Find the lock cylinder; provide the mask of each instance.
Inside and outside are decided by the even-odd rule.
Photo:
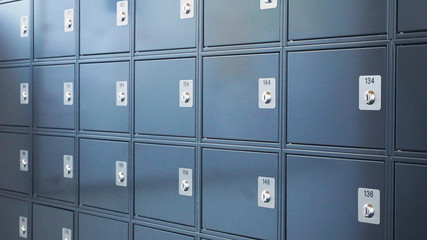
[[[367,105],[371,105],[375,103],[375,99],[376,97],[374,92],[372,91],[369,91],[365,92],[365,101]]]
[[[372,218],[374,215],[374,209],[372,205],[370,204],[366,204],[363,206],[363,210],[365,218]]]
[[[183,7],[183,11],[185,14],[189,14],[191,11],[191,4],[190,3],[186,3]]]

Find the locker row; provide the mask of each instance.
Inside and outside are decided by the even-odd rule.
[[[338,38],[371,37],[370,40],[387,39],[389,9],[395,2],[390,0],[353,0],[345,2],[334,0],[320,1],[312,0],[231,0],[172,0],[145,2],[147,1],[123,1],[97,0],[87,1],[67,0],[20,0],[18,1],[0,1],[0,32],[8,34],[2,34],[0,44],[0,61],[21,60],[30,59],[32,55],[36,59],[75,56],[77,51],[80,55],[91,55],[121,53],[128,53],[133,49],[137,52],[142,52],[163,50],[196,49],[201,41],[203,47],[208,48],[223,46],[254,44],[279,44],[286,29],[287,39],[291,44],[302,40],[325,39],[332,41]],[[407,33],[427,32],[427,18],[424,13],[427,9],[427,3],[422,0],[397,0],[397,24],[396,31],[403,36]],[[202,41],[198,40],[198,9],[203,9],[203,28]],[[282,19],[287,19],[287,28],[283,27],[285,21]],[[30,11],[32,4],[34,5],[34,12]],[[282,17],[282,12],[290,13]],[[30,46],[33,41],[34,47]]]
[[[231,141],[247,143],[308,145],[342,147],[358,149],[386,149],[387,127],[393,119],[387,119],[387,113],[394,110],[388,103],[393,82],[388,73],[388,49],[384,46],[324,49],[287,52],[282,59],[280,53],[267,53],[217,56],[204,56],[201,61],[201,81],[198,80],[196,57],[151,60],[91,63],[40,66],[0,68],[0,126],[9,127],[33,127],[40,130],[77,130],[82,133],[130,134],[136,137],[152,136],[194,139],[200,134],[203,141]],[[427,72],[423,63],[427,61],[427,44],[397,46],[396,63],[396,126],[393,133],[396,137],[395,150],[427,152],[427,109],[426,80]],[[200,120],[201,129],[198,133],[196,120]],[[132,63],[135,71],[130,73]],[[284,67],[281,73],[282,60]],[[282,125],[284,136],[282,140]]]
[[[241,150],[202,148],[200,177],[195,166],[195,147],[137,143],[135,147],[134,179],[134,219],[160,225],[175,224],[176,229],[199,226],[195,221],[200,221],[200,232],[232,239],[238,236],[255,239],[281,239],[281,229],[287,229],[283,234],[289,240],[312,239],[342,239],[342,235],[351,240],[368,239],[372,240],[385,239],[391,214],[389,205],[394,202],[394,231],[396,240],[421,240],[427,238],[427,184],[427,166],[404,163],[395,163],[394,195],[390,194],[385,179],[389,179],[384,162],[380,161],[296,155],[290,154],[286,156],[286,167],[280,163],[279,153]],[[29,188],[31,171],[34,167],[34,190],[36,199],[47,198],[75,201],[77,174],[80,179],[80,197],[79,208],[93,211],[97,208],[130,213],[129,199],[131,186],[132,164],[128,162],[128,143],[85,139],[80,141],[80,159],[72,158],[72,148],[66,144],[69,139],[37,136],[35,142],[34,163],[28,162],[30,172],[19,170],[20,161],[12,160],[19,157],[19,153],[11,154],[1,168],[1,188]],[[31,231],[28,203],[0,197],[0,231],[5,239],[20,239],[19,236],[33,231],[33,239],[59,239],[64,228],[73,233],[73,211],[66,211],[34,204],[32,217],[33,227]],[[80,238],[102,236],[106,239],[127,239],[127,224],[80,215]],[[149,239],[177,239],[167,235]],[[74,164],[69,172],[70,157]],[[24,223],[26,231],[21,230]]]

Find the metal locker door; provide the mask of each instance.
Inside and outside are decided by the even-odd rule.
[[[85,214],[79,214],[79,240],[91,240],[95,239],[110,240],[127,240],[129,239],[128,235],[129,227],[128,223],[115,220],[108,219]]]
[[[404,240],[408,239],[415,240],[420,240],[427,239],[427,208],[426,204],[427,200],[427,166],[419,165],[397,163],[395,167],[395,240]]]
[[[30,141],[30,136],[27,134],[0,133],[0,188],[6,190],[24,193],[30,195],[32,191],[32,168],[33,168],[31,156]]]
[[[306,144],[376,149],[385,149],[386,87],[388,83],[387,74],[387,51],[385,47],[321,50],[297,52],[289,52],[287,56],[288,70],[287,89],[288,93],[287,104],[287,143]],[[366,94],[373,92],[374,98],[366,102]]]
[[[314,239],[342,240],[344,235],[346,240],[358,240],[362,239],[373,240],[385,239],[385,197],[385,167],[383,162],[376,162],[316,157],[287,155],[287,184],[286,188],[287,202],[287,210],[286,223],[287,235],[286,240]],[[369,210],[373,210],[372,217],[370,211],[365,217],[365,207]]]
[[[19,68],[7,68],[0,69],[0,102],[3,104],[0,104],[0,125],[13,126],[31,126],[32,91],[31,93],[32,86],[31,81],[30,67],[21,67]]]
[[[163,50],[175,49],[192,48],[196,48],[196,21],[197,15],[195,14],[197,7],[197,1],[191,0],[164,0],[162,1],[136,1],[136,24],[135,31],[136,51]]]
[[[427,16],[425,13],[427,10],[427,2],[423,0],[397,0],[397,32],[412,32],[427,31]]]
[[[142,61],[135,62],[135,131],[137,134],[160,135],[172,136],[195,137],[195,112],[196,86],[195,69],[196,63],[194,58],[186,59]]]
[[[138,144],[135,144],[135,214],[143,217],[192,226],[195,224],[194,213],[195,195],[195,182],[196,178],[195,165],[195,148],[191,147],[145,144]]]
[[[203,137],[207,138],[258,141],[267,142],[279,142],[279,113],[280,99],[279,88],[280,84],[279,69],[279,54],[274,53],[272,54],[262,54],[214,57],[203,58]]]
[[[36,196],[48,198],[63,201],[72,202],[76,202],[76,184],[78,164],[74,149],[74,138],[68,137],[41,136],[36,135],[34,139],[34,192]]]
[[[91,0],[89,1],[81,1],[80,6],[80,54],[85,55],[93,54],[116,53],[130,52],[130,30],[129,26],[130,22],[130,5],[127,0]]]
[[[51,240],[66,239],[71,240],[75,239],[74,236],[74,214],[72,211],[35,204],[33,206],[33,240]]]
[[[0,61],[17,60],[24,60],[30,58],[31,21],[30,16],[30,0],[22,0],[20,1],[6,2],[0,3],[0,24],[0,45]]]
[[[289,14],[288,33],[288,40],[307,40],[319,38],[347,37],[356,36],[361,36],[377,34],[387,34],[387,19],[388,1],[384,0],[351,0],[347,1],[335,0],[324,0],[320,1],[314,0],[289,0],[288,10]]]
[[[265,3],[265,0],[204,0],[204,46],[208,47],[241,44],[265,43],[280,42],[280,12],[282,0],[273,0],[269,3]]]
[[[279,183],[278,174],[278,154],[274,153],[269,153],[208,149],[203,149],[202,156],[202,229],[211,230],[259,239],[278,239],[278,210],[279,204],[277,200],[279,195],[278,188]]]
[[[74,84],[74,65],[60,65],[56,66],[52,66],[34,67],[34,99],[35,103],[34,108],[34,127],[39,128],[74,129],[75,129]]]
[[[19,200],[4,197],[0,197],[0,228],[1,238],[7,240],[16,240],[31,239],[31,220],[29,217],[29,203]]]
[[[159,240],[172,240],[170,239],[177,240],[194,240],[194,237],[191,237],[174,233],[160,230],[141,226],[134,225],[134,239],[137,240],[154,240],[152,239]]]
[[[130,187],[132,182],[130,178],[129,165],[129,142],[108,141],[83,139],[80,142],[80,204],[93,207],[115,211],[125,213],[129,213],[130,209],[129,202]]]
[[[401,46],[397,47],[397,72],[396,101],[396,146],[397,150],[421,151],[427,152],[427,128],[426,124],[427,118],[427,93],[425,89],[427,86],[426,75],[427,77],[427,70],[424,63],[427,61],[427,45],[411,45],[409,46]]]
[[[129,132],[129,76],[129,62],[116,62],[114,63],[104,63],[84,64],[80,65],[80,130],[115,132]]]
[[[75,6],[75,0],[35,0],[34,5],[34,58],[40,58],[55,57],[74,56],[76,53],[76,35],[77,29],[76,20],[78,19],[77,10]]]

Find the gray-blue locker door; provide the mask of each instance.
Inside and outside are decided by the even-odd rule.
[[[56,66],[50,66],[34,67],[34,126],[37,128],[73,129],[75,128],[74,85],[74,65],[60,65]],[[70,101],[67,96],[68,92],[70,95]]]
[[[34,204],[33,207],[33,240],[54,240],[63,239],[64,235],[69,240],[77,239],[74,235],[74,213],[71,211],[42,205]]]
[[[78,17],[78,11],[75,6],[75,0],[36,0],[34,3],[34,57],[37,58],[58,57],[73,56],[76,54],[76,34],[78,25],[76,25]]]
[[[362,239],[373,240],[385,239],[385,212],[386,208],[385,191],[385,167],[383,162],[377,162],[302,156],[288,155],[287,160],[287,181],[286,190],[287,200],[286,207],[287,211],[286,222],[287,240],[315,239],[341,240],[344,238],[350,240],[358,240]],[[372,224],[359,221],[359,214],[363,214],[365,204],[370,204],[374,207],[374,216],[380,224]],[[365,194],[363,189],[369,189],[368,197],[371,191],[379,202],[375,205],[375,200],[370,199],[366,202],[362,195],[359,204],[359,188],[363,190],[361,194]]]
[[[129,132],[129,117],[130,91],[129,80],[130,76],[129,71],[129,62],[115,62],[113,63],[104,63],[84,64],[80,65],[80,130],[113,132]],[[123,101],[118,103],[118,92],[123,92],[124,96]],[[118,89],[119,82],[124,84],[122,90]]]
[[[320,38],[329,38],[342,37],[361,36],[387,33],[388,0],[349,0],[345,1],[339,0],[324,0],[320,1],[314,0],[289,0],[288,7],[289,18],[288,27],[288,40],[308,40]]]
[[[32,91],[31,71],[29,67],[21,67],[17,68],[6,68],[0,69],[0,102],[3,104],[0,104],[0,125],[15,126],[31,126]],[[25,101],[22,101],[24,92],[27,94]]]
[[[386,88],[389,82],[387,78],[387,51],[385,47],[342,49],[295,52],[288,53],[287,106],[287,142],[297,144],[307,144],[378,149],[385,149]],[[365,90],[361,91],[359,87],[361,81],[364,87],[373,85],[365,85],[365,76],[375,76],[377,91],[372,88],[376,96],[374,106],[379,107],[375,110],[360,110],[360,107],[371,107],[364,100]],[[378,85],[379,75],[381,79],[381,89]]]
[[[202,158],[202,229],[211,230],[259,239],[264,239],[273,240],[278,239],[278,211],[279,205],[278,201],[279,191],[278,185],[280,180],[278,178],[278,154],[243,151],[222,150],[210,149],[203,149]],[[260,205],[262,194],[258,191],[261,187],[263,191],[264,186],[259,183],[260,179],[268,179],[270,184],[270,188],[269,192],[271,205]]]
[[[22,1],[4,2],[0,3],[0,52],[0,61],[15,60],[24,60],[30,58],[30,44],[32,28],[30,16],[30,0],[20,0]]]
[[[82,139],[80,141],[80,204],[88,206],[125,213],[129,213],[130,209],[129,203],[129,199],[132,180],[128,178],[130,177],[129,156],[129,143],[125,142],[96,140]],[[123,173],[123,182],[118,184],[119,173]],[[124,163],[122,168],[115,167],[120,163]],[[122,170],[117,171],[118,168]]]
[[[134,240],[172,240],[170,239],[177,240],[194,240],[194,237],[191,237],[174,233],[160,230],[146,227],[142,226],[136,226],[135,224],[134,229]]]
[[[74,138],[68,137],[60,137],[35,135],[34,138],[34,195],[69,202],[75,202],[77,198],[76,182],[78,170],[77,158],[74,154]],[[70,165],[70,174],[66,175],[65,173],[68,169],[67,165]]]
[[[409,239],[414,240],[422,240],[427,239],[427,204],[426,206],[427,198],[427,166],[423,165],[418,165],[399,163],[395,165],[395,219],[394,223],[395,229],[395,240],[405,240]]]
[[[427,45],[411,45],[409,46],[400,46],[397,48],[396,99],[396,147],[398,150],[421,151],[427,152],[427,91],[425,90],[427,87],[427,70],[425,66],[427,59]]]
[[[196,10],[197,5],[196,1],[193,1],[194,5],[191,5],[190,1],[165,0],[161,1],[136,1],[136,17],[135,37],[136,51],[165,50],[173,49],[196,48],[196,21],[197,17]],[[190,10],[188,14],[182,13],[184,10],[184,4],[188,4],[189,2]],[[184,14],[184,18],[180,17]]]
[[[279,91],[280,87],[279,66],[279,53],[267,54],[241,55],[229,56],[207,57],[203,59],[203,138],[242,140],[252,141],[273,142],[279,142],[279,114],[280,98]],[[276,102],[274,108],[261,109],[259,105],[261,95],[259,86],[261,79],[270,79],[270,84],[273,78],[276,86],[271,85],[272,98],[270,104],[273,108],[273,100]]]
[[[191,226],[195,225],[194,212],[195,199],[196,193],[195,182],[196,178],[195,165],[195,147],[190,147],[148,144],[138,144],[135,145],[135,214],[139,216]],[[189,185],[187,191],[181,191],[180,188],[185,180]]]
[[[31,220],[29,214],[29,203],[19,200],[17,200],[5,197],[0,197],[0,227],[1,239],[8,240],[21,240],[25,238],[21,238],[26,235],[27,239],[31,239]]]
[[[129,238],[128,234],[129,230],[129,226],[128,223],[104,218],[90,215],[86,214],[79,214],[79,240],[92,240],[96,239],[109,240],[128,240]]]
[[[195,137],[195,129],[196,89],[196,81],[195,74],[196,63],[194,58],[189,58],[185,59],[164,60],[144,61],[139,61],[135,63],[135,132],[138,134],[157,135],[191,137]],[[182,108],[184,102],[180,93],[181,88],[186,89],[187,87],[183,86],[185,80],[192,83],[191,87],[192,93],[190,97],[191,105],[185,104]]]
[[[427,10],[427,2],[424,0],[397,0],[397,29],[398,33],[403,32],[412,32],[427,31],[427,16],[425,13]]]
[[[127,0],[123,1],[111,0],[92,0],[88,1],[80,1],[80,54],[84,55],[95,54],[121,53],[130,51],[130,19],[131,7]],[[127,13],[119,9],[117,5],[123,3],[128,5]],[[117,22],[120,21],[123,13],[124,21],[127,21],[127,24],[121,24],[124,22]]]
[[[5,190],[14,191],[22,193],[31,194],[32,190],[32,170],[33,166],[32,162],[30,144],[30,136],[27,134],[0,133],[0,188]]]
[[[280,42],[280,14],[283,0],[273,0],[271,6],[277,2],[277,7],[267,7],[267,9],[261,9],[261,5],[260,0],[204,0],[204,46],[208,47],[229,45]]]

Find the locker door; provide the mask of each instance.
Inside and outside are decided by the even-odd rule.
[[[72,202],[76,201],[76,182],[78,171],[78,163],[76,158],[74,155],[74,138],[66,137],[40,136],[34,136],[34,165],[35,169],[34,174],[34,187],[35,195],[39,196],[63,201]]]
[[[234,234],[259,239],[278,239],[278,226],[277,222],[278,218],[278,186],[279,182],[278,175],[278,154],[270,153],[263,153],[239,151],[207,149],[203,149],[202,157],[202,228],[205,229]]]
[[[399,46],[397,49],[397,76],[396,99],[396,147],[398,150],[421,151],[427,151],[427,128],[426,124],[427,118],[427,93],[425,89],[427,86],[426,75],[427,77],[427,70],[424,63],[427,59],[427,45],[412,45],[410,46]]]
[[[399,164],[401,163],[395,165],[395,240],[402,240],[408,239],[415,240],[422,240],[427,238],[427,207],[425,203],[427,202],[427,166],[406,164]]]
[[[33,240],[50,240],[67,239],[71,240],[76,239],[74,236],[74,213],[71,211],[41,205],[35,204],[33,206]]]
[[[3,34],[0,34],[0,61],[17,60],[24,60],[30,58],[30,47],[31,31],[30,8],[30,0],[20,0],[22,1],[4,2],[0,3],[0,32]]]
[[[287,82],[288,86],[287,111],[287,143],[323,145],[348,147],[385,149],[386,94],[385,90],[388,83],[387,74],[387,51],[385,47],[375,47],[373,48],[339,49],[331,50],[320,50],[288,53],[288,77]],[[365,101],[368,94],[370,101]]]
[[[194,218],[195,192],[195,182],[196,178],[195,165],[195,147],[172,146],[149,144],[138,144],[135,145],[135,211],[136,215],[154,219],[167,221],[190,226],[194,226],[195,222]]]
[[[287,211],[286,222],[287,240],[316,239],[340,240],[344,237],[349,240],[358,240],[362,239],[373,240],[385,239],[385,183],[385,170],[384,163],[365,161],[289,155],[287,159],[287,183],[286,190],[287,200],[286,207]],[[365,208],[373,211],[371,216],[366,216]]]
[[[106,63],[84,64],[80,66],[80,130],[115,132],[129,132],[129,62],[118,62],[116,63]]]
[[[31,220],[29,216],[29,203],[22,201],[4,197],[0,197],[0,228],[1,238],[6,240],[14,240],[31,239]]]
[[[240,44],[267,43],[280,41],[280,11],[282,0],[272,0],[271,3],[265,4],[264,0],[204,0],[204,46],[207,47]]]
[[[0,133],[0,188],[6,190],[19,192],[29,194],[32,192],[32,170],[33,166],[31,157],[30,140],[30,135],[24,134]]]
[[[191,237],[165,231],[155,229],[141,226],[134,226],[134,240],[151,240],[155,239],[158,240],[171,240],[169,239],[178,240],[194,240],[194,237]]]
[[[323,38],[341,37],[360,36],[378,34],[387,34],[387,19],[388,1],[384,0],[350,0],[346,1],[336,0],[325,0],[321,1],[311,0],[289,0],[288,11],[289,13],[288,40],[297,40]]]
[[[83,205],[105,209],[125,213],[129,213],[129,201],[130,185],[132,181],[129,177],[129,143],[125,142],[81,139],[80,142],[80,203]]]
[[[195,137],[195,112],[196,96],[195,59],[175,59],[173,60],[165,60],[143,61],[136,62],[135,67],[135,130],[137,134]]]
[[[79,214],[79,240],[91,240],[95,239],[110,240],[129,240],[128,234],[129,228],[128,223],[117,221],[85,214]]]
[[[279,73],[279,54],[271,54],[244,55],[234,56],[208,57],[203,59],[203,137],[206,138],[275,142],[279,142],[279,108],[280,104],[279,91],[280,82]]]
[[[0,104],[0,125],[15,126],[31,126],[31,116],[32,94],[31,89],[32,89],[30,69],[26,67],[16,68],[0,69],[0,102],[3,104]]]
[[[81,1],[80,6],[80,54],[84,55],[93,54],[118,53],[129,52],[130,48],[129,34],[130,14],[130,5],[127,0],[122,1],[112,0],[91,0],[89,1]]]
[[[75,5],[75,0],[35,0],[34,5],[34,58],[58,57],[71,56],[75,55],[76,43],[76,36],[77,28],[76,21],[78,17]]]
[[[176,0],[164,0],[162,1],[136,1],[136,24],[135,31],[136,51],[163,50],[173,49],[194,48],[196,47],[196,16],[197,1],[191,0],[184,0],[180,1]]]
[[[397,8],[398,12],[397,19],[398,24],[397,29],[398,32],[408,32],[427,31],[427,16],[425,13],[427,10],[427,2],[423,0],[397,0],[398,5]]]
[[[41,128],[73,129],[75,125],[74,88],[74,65],[60,65],[56,66],[52,66],[34,67],[34,96],[35,100],[34,113],[34,127]]]

